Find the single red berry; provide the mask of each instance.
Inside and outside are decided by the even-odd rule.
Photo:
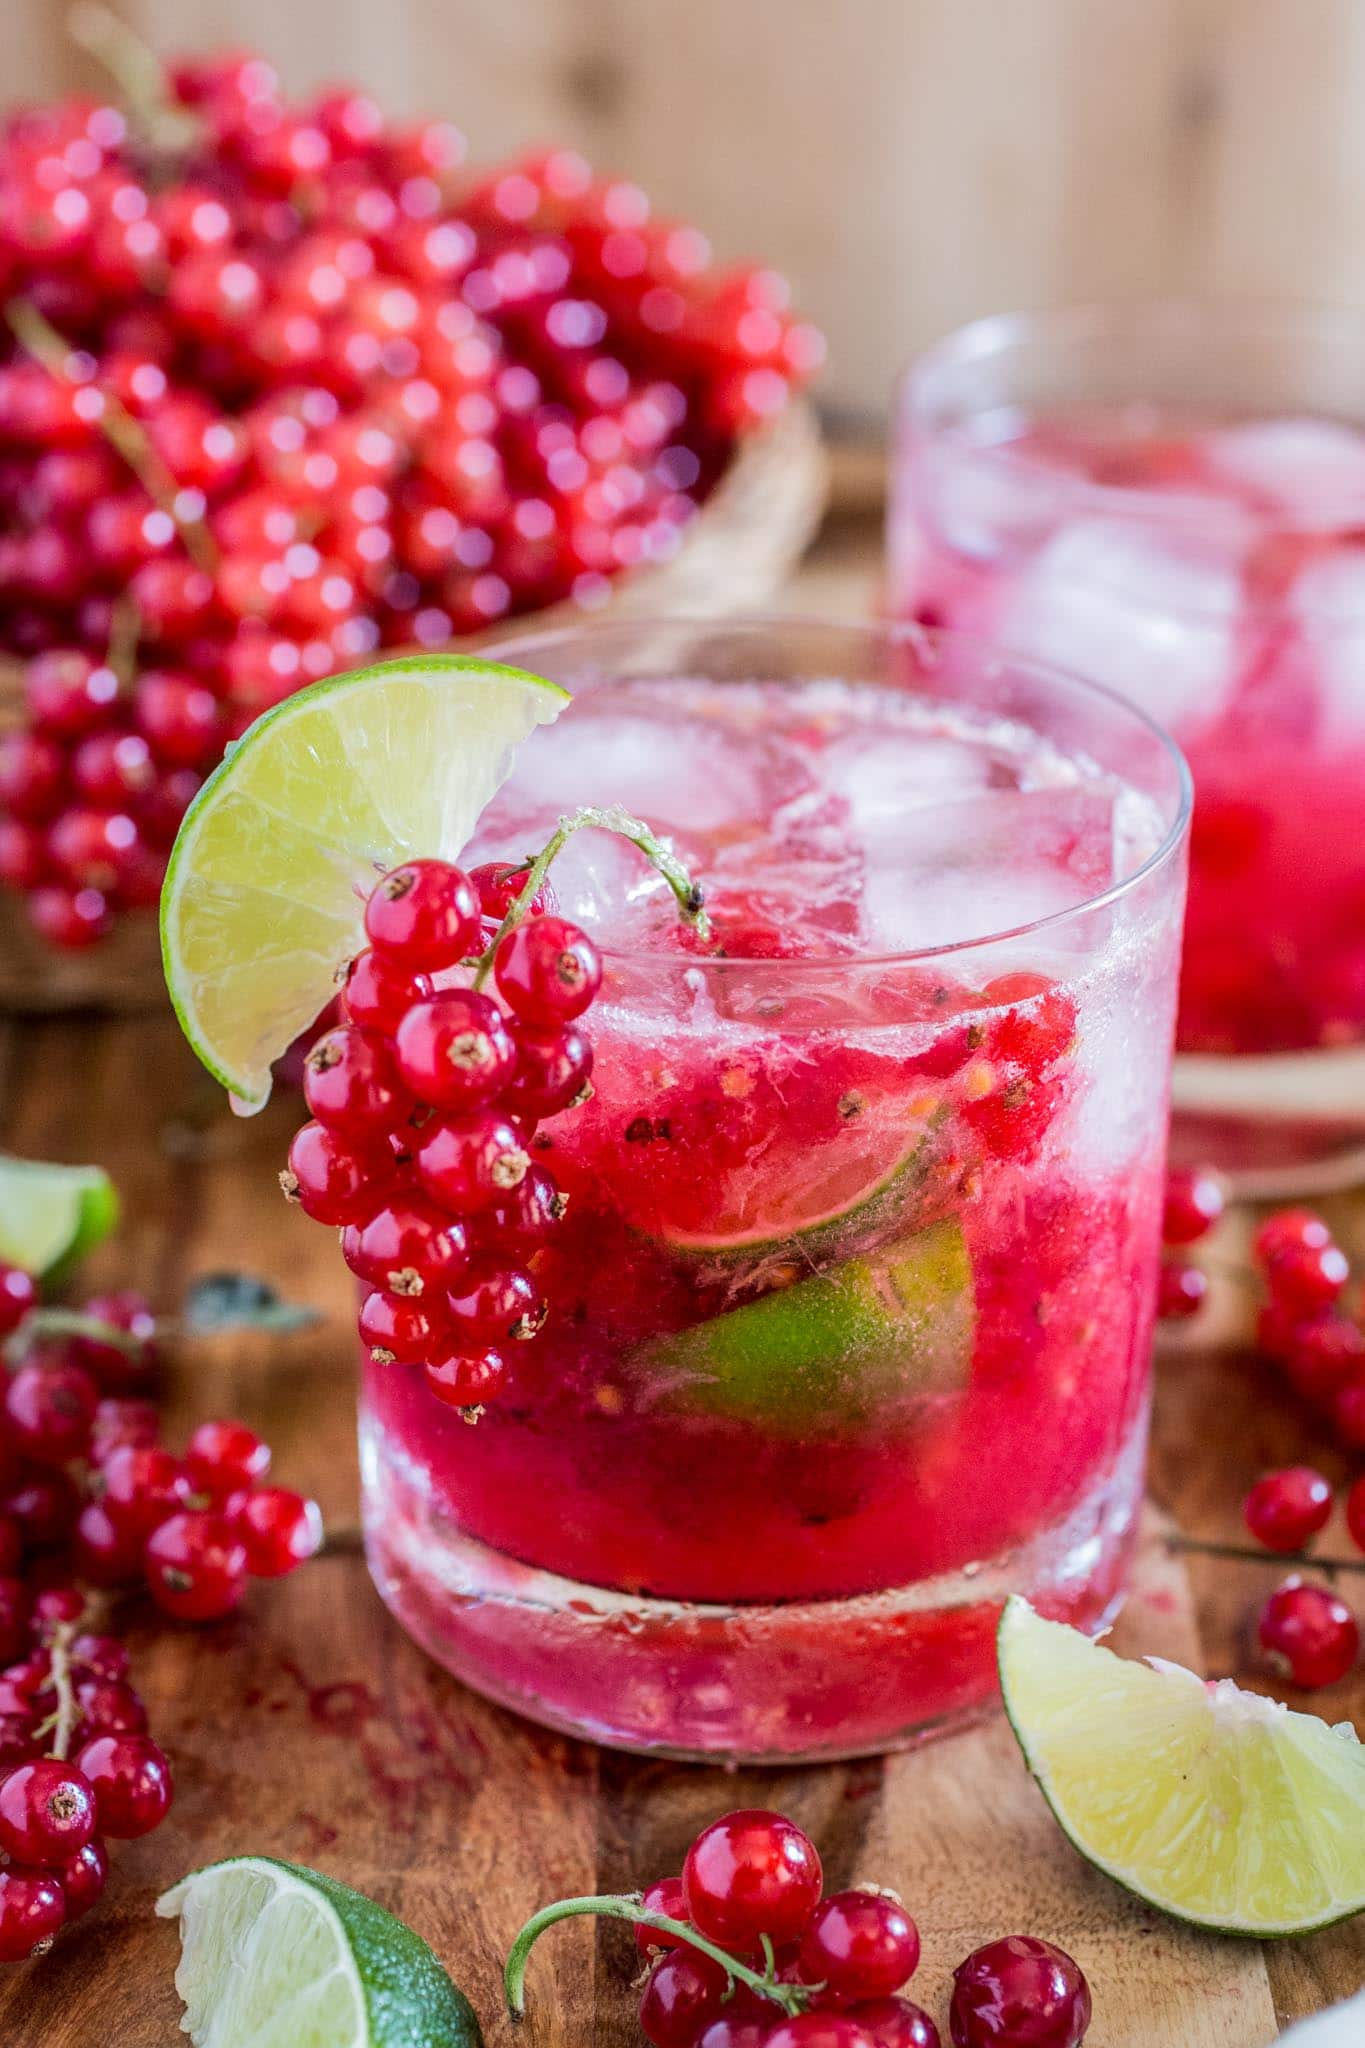
[[[173,1800],[173,1783],[169,1762],[157,1745],[145,1736],[105,1734],[82,1746],[76,1764],[94,1789],[100,1832],[116,1839],[133,1839],[152,1831],[164,1818]]]
[[[207,1493],[217,1505],[239,1490],[251,1488],[263,1480],[271,1465],[270,1447],[242,1422],[209,1420],[196,1426],[188,1441],[185,1458],[195,1492]]]
[[[286,1488],[261,1488],[249,1494],[237,1509],[233,1520],[245,1549],[248,1573],[254,1577],[271,1578],[285,1575],[319,1552],[324,1534],[321,1513],[316,1502]]]
[[[130,1657],[126,1644],[116,1637],[82,1632],[71,1644],[71,1662],[77,1670],[102,1679],[120,1681],[126,1676],[130,1666]]]
[[[161,1416],[155,1404],[146,1400],[107,1396],[97,1404],[92,1433],[91,1458],[98,1465],[102,1465],[116,1448],[127,1446],[148,1446],[156,1444],[160,1438]]]
[[[767,2036],[767,2048],[871,2048],[871,2036],[849,2015],[828,2011],[813,2010],[781,2021]]]
[[[1327,1589],[1292,1577],[1273,1592],[1260,1612],[1258,1638],[1273,1671],[1303,1689],[1316,1689],[1334,1684],[1346,1676],[1355,1664],[1359,1648],[1358,1626],[1348,1606]]]
[[[10,817],[31,825],[44,825],[60,811],[66,794],[66,756],[58,740],[30,732],[13,732],[0,739],[0,806]]]
[[[432,994],[432,983],[427,975],[413,972],[395,959],[373,949],[365,949],[351,962],[341,997],[342,1009],[351,1022],[392,1036],[409,1008]]]
[[[1334,1396],[1331,1406],[1332,1425],[1339,1442],[1351,1451],[1365,1451],[1365,1377],[1353,1379]]]
[[[339,1226],[356,1221],[383,1195],[385,1184],[393,1179],[394,1165],[391,1153],[386,1160],[376,1148],[361,1150],[321,1124],[314,1121],[301,1127],[290,1146],[288,1169],[279,1177],[286,1196],[297,1201],[314,1221]]]
[[[810,1839],[794,1824],[777,1813],[744,1808],[721,1818],[702,1831],[690,1848],[682,1871],[690,1921],[702,1933],[717,1943],[742,1949],[753,1948],[765,1932],[778,1945],[801,1938],[813,1916],[821,1895],[821,1861]]]
[[[470,989],[446,989],[410,1009],[399,1024],[395,1044],[398,1067],[406,1086],[424,1102],[437,1107],[464,1111],[489,1101],[505,1087],[517,1064],[517,1051],[500,1008],[490,997]]]
[[[29,917],[35,928],[48,943],[61,950],[80,950],[97,943],[107,935],[111,927],[111,914],[108,900],[100,890],[93,888],[74,889],[54,884],[40,887],[33,892],[28,901]]]
[[[432,1200],[456,1216],[474,1214],[505,1198],[524,1178],[530,1163],[517,1127],[489,1106],[457,1121],[441,1121],[424,1133],[415,1159],[421,1183]]]
[[[1259,1265],[1267,1266],[1286,1252],[1324,1249],[1332,1243],[1331,1231],[1325,1221],[1313,1211],[1289,1208],[1275,1212],[1260,1225],[1253,1242],[1253,1253]]]
[[[30,723],[39,734],[65,741],[77,739],[108,722],[119,698],[120,683],[112,668],[79,649],[57,647],[39,655],[25,669],[23,682]]]
[[[647,1910],[686,1923],[687,1912],[682,1879],[678,1876],[661,1879],[647,1888],[642,1897],[642,1905]],[[635,1942],[641,1954],[649,1958],[679,1946],[679,1938],[669,1933],[637,1923],[634,1930]]]
[[[0,1962],[24,1961],[36,1953],[46,1952],[64,1922],[67,1913],[63,1891],[56,1874],[13,1866],[0,1870]]]
[[[602,972],[600,958],[592,941],[579,928],[556,914],[548,914],[527,920],[507,934],[499,946],[493,967],[499,990],[519,1017],[539,1026],[551,1028],[577,1016],[589,1007],[601,986]]]
[[[467,1235],[463,1225],[418,1195],[394,1197],[359,1225],[348,1226],[342,1237],[343,1256],[357,1276],[390,1293],[410,1297],[433,1292],[440,1296],[460,1279],[470,1263]]]
[[[477,894],[483,917],[494,925],[499,925],[519,898],[528,876],[529,863],[491,862],[470,869],[469,879]],[[556,896],[548,876],[539,887],[528,908],[528,915],[541,915],[556,908]]]
[[[585,1097],[593,1066],[593,1048],[586,1034],[572,1023],[552,1031],[520,1030],[516,1038],[517,1069],[502,1097],[509,1108],[536,1118],[547,1117],[573,1105]]]
[[[507,1341],[526,1341],[537,1335],[545,1320],[546,1304],[532,1276],[522,1269],[511,1266],[480,1269],[461,1285],[460,1292],[449,1295],[447,1305],[458,1341],[473,1349],[488,1343],[497,1345]]]
[[[100,1501],[90,1501],[80,1509],[74,1532],[74,1552],[76,1564],[83,1578],[95,1586],[110,1588],[132,1584],[140,1577],[144,1537],[115,1526]]]
[[[79,1683],[76,1690],[77,1702],[80,1708],[83,1739],[88,1740],[101,1733],[145,1733],[147,1726],[146,1710],[138,1694],[128,1685],[110,1679],[92,1678]]]
[[[888,1893],[868,1890],[851,1890],[824,1898],[803,1938],[800,1954],[800,1974],[806,1983],[822,1983],[841,1999],[864,2000],[887,1996],[899,1990],[913,1974],[919,1961],[920,1943],[917,1929],[898,1901]]]
[[[942,2048],[938,2027],[930,2015],[909,2000],[893,1997],[854,2006],[848,2014],[864,2031],[875,2048]]]
[[[1186,1320],[1197,1314],[1208,1296],[1208,1280],[1203,1271],[1193,1264],[1168,1260],[1162,1263],[1159,1273],[1157,1314],[1163,1320]]]
[[[437,1326],[433,1312],[420,1297],[392,1294],[376,1289],[367,1294],[360,1309],[358,1324],[360,1335],[377,1363],[421,1363],[430,1353],[437,1340]]]
[[[1281,1304],[1270,1301],[1261,1305],[1257,1312],[1256,1325],[1256,1343],[1259,1350],[1265,1357],[1278,1364],[1286,1365],[1295,1344],[1297,1333],[1305,1320]]]
[[[1285,1339],[1284,1361],[1289,1382],[1300,1397],[1317,1406],[1330,1408],[1335,1396],[1359,1374],[1365,1355],[1365,1338],[1357,1325],[1336,1310],[1330,1310],[1295,1323]],[[1273,1303],[1265,1313],[1275,1313]]]
[[[26,1549],[47,1549],[64,1541],[75,1525],[80,1505],[79,1497],[69,1477],[64,1472],[54,1471],[28,1475],[0,1495],[0,1512],[18,1522]]]
[[[380,1033],[354,1025],[341,1025],[328,1032],[313,1044],[304,1062],[304,1096],[310,1112],[318,1122],[341,1135],[364,1143],[395,1127],[408,1109],[389,1047]]]
[[[33,1620],[35,1631],[42,1641],[49,1640],[53,1629],[76,1625],[85,1615],[87,1597],[83,1591],[72,1585],[57,1585],[43,1589],[36,1594],[33,1604]]]
[[[1219,1221],[1225,1209],[1225,1196],[1219,1179],[1207,1168],[1174,1169],[1167,1178],[1163,1211],[1162,1238],[1166,1245],[1176,1247],[1193,1243],[1204,1237]]]
[[[18,1765],[0,1777],[0,1846],[14,1862],[53,1869],[75,1855],[94,1837],[96,1825],[95,1796],[89,1781],[68,1763],[47,1757]]]
[[[1344,1253],[1333,1243],[1324,1246],[1296,1248],[1280,1252],[1266,1266],[1266,1282],[1274,1301],[1300,1314],[1310,1314],[1330,1306],[1341,1294],[1349,1277],[1349,1265]]]
[[[101,1839],[96,1835],[54,1873],[59,1879],[65,1902],[65,1917],[68,1924],[80,1918],[96,1904],[104,1890],[109,1872],[109,1857]]]
[[[1328,1481],[1314,1469],[1304,1466],[1294,1466],[1267,1473],[1251,1488],[1244,1505],[1244,1519],[1252,1535],[1269,1550],[1288,1553],[1300,1550],[1327,1522],[1332,1508],[1332,1490]]]
[[[427,1362],[424,1371],[425,1384],[432,1395],[446,1405],[461,1411],[478,1409],[497,1397],[506,1382],[507,1368],[500,1352],[487,1348],[479,1352],[446,1354]]]
[[[144,1557],[148,1585],[159,1607],[176,1619],[198,1622],[220,1619],[235,1609],[247,1588],[247,1563],[245,1547],[233,1523],[221,1514],[183,1510],[162,1522],[149,1536]]]
[[[766,2048],[771,2034],[771,2022],[766,2019],[734,2017],[724,2014],[711,2022],[697,2038],[696,2048]]]
[[[544,1168],[532,1164],[516,1189],[490,1211],[488,1241],[496,1246],[498,1253],[528,1257],[550,1240],[567,1211],[570,1200]]]
[[[729,1985],[723,1966],[698,1951],[679,1948],[661,1957],[651,1969],[642,1994],[639,2015],[640,2028],[654,2048],[693,2048],[703,2027],[718,2015]]]
[[[1357,1548],[1365,1552],[1365,1474],[1353,1482],[1347,1497],[1346,1516],[1348,1531]]]
[[[106,1325],[112,1334],[107,1340],[90,1334],[75,1341],[78,1362],[94,1375],[103,1390],[119,1392],[141,1384],[157,1363],[155,1314],[145,1297],[135,1290],[120,1290],[91,1297],[85,1304],[82,1313],[89,1321]]]
[[[1073,1959],[1060,1948],[1038,1938],[1018,1936],[995,1941],[972,1953],[955,1971],[950,2013],[950,2031],[954,2048],[1041,2048],[1078,2048],[1091,2022],[1092,2004],[1086,1977]]]
[[[4,1414],[11,1440],[23,1456],[41,1465],[64,1466],[89,1449],[98,1394],[94,1380],[77,1365],[34,1365],[19,1366],[4,1388]]]
[[[415,860],[391,871],[378,883],[366,906],[365,927],[370,943],[411,970],[430,972],[454,965],[477,948],[481,929],[478,898],[466,874],[460,868],[439,860]]]
[[[13,1332],[36,1305],[38,1297],[37,1285],[32,1276],[21,1268],[0,1263],[0,1338]]]
[[[102,1464],[99,1503],[114,1529],[131,1537],[146,1538],[158,1525],[183,1507],[192,1490],[192,1478],[184,1462],[160,1445],[120,1444],[111,1450]]]

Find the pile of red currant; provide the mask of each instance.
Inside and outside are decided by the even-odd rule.
[[[376,1363],[420,1366],[432,1395],[474,1419],[509,1375],[505,1346],[536,1337],[547,1309],[530,1266],[565,1212],[566,1198],[528,1149],[539,1121],[583,1100],[592,1068],[592,1045],[577,1021],[599,992],[602,965],[589,937],[555,912],[548,882],[533,891],[522,920],[499,932],[526,881],[526,871],[501,862],[466,872],[440,860],[415,860],[385,875],[371,894],[364,919],[369,946],[351,962],[340,1001],[344,1020],[314,1043],[305,1060],[304,1094],[313,1119],[296,1134],[281,1185],[316,1221],[340,1227],[343,1255],[367,1288],[359,1314],[359,1332]],[[472,961],[488,941],[474,980],[490,969],[497,997],[476,986],[434,987],[432,976]]]
[[[1291,1389],[1321,1417],[1340,1447],[1349,1454],[1365,1453],[1365,1334],[1342,1304],[1351,1268],[1325,1221],[1311,1210],[1294,1208],[1277,1211],[1260,1224],[1253,1243],[1253,1260],[1266,1297],[1258,1313],[1257,1340],[1260,1352],[1282,1370]],[[1330,1589],[1292,1575],[1273,1592],[1258,1615],[1257,1636],[1271,1670],[1305,1690],[1338,1683],[1354,1668],[1360,1649],[1359,1626],[1348,1605]],[[1333,1488],[1325,1476],[1309,1466],[1293,1466],[1263,1475],[1243,1504],[1246,1526],[1264,1548],[1282,1554],[1301,1553],[1332,1516]],[[1187,1247],[1205,1237],[1223,1215],[1224,1197],[1216,1176],[1206,1170],[1181,1170],[1168,1180],[1163,1235],[1169,1247]],[[1172,1259],[1161,1269],[1160,1308],[1165,1317],[1186,1318],[1198,1312],[1208,1294],[1207,1276],[1195,1264]],[[1357,1476],[1346,1497],[1346,1523],[1354,1543],[1365,1552],[1365,1481]]]
[[[100,937],[116,909],[154,901],[178,818],[227,741],[300,684],[360,663],[377,645],[435,645],[562,599],[596,607],[619,572],[668,559],[739,436],[773,417],[820,362],[821,337],[789,314],[786,283],[767,269],[716,270],[699,232],[655,217],[636,185],[600,180],[572,151],[551,151],[485,174],[465,171],[463,138],[448,122],[395,126],[357,89],[288,104],[268,62],[241,55],[171,66],[164,105],[141,118],[91,98],[22,110],[0,137],[0,647],[25,661],[26,728],[0,745],[0,879],[26,894],[35,924],[52,942],[73,947]]]
[[[507,1991],[513,2013],[521,2013],[526,1958],[538,1935],[570,1913],[593,1912],[634,1922],[636,1945],[650,1965],[641,1993],[640,2026],[653,2048],[940,2048],[941,2036],[931,2015],[902,1994],[921,1957],[918,1930],[894,1893],[869,1886],[825,1895],[819,1854],[804,1831],[779,1814],[746,1808],[705,1826],[688,1849],[681,1876],[660,1880],[642,1895],[568,1901],[543,1909],[521,1933],[507,1962]],[[955,1971],[948,2024],[955,2048],[1078,2048],[1091,2022],[1091,1996],[1084,1974],[1070,1956],[1045,1940],[1020,1936],[992,1942],[966,1958]]]
[[[127,1293],[92,1298],[79,1313],[41,1309],[30,1275],[0,1265],[0,1334],[8,1367],[0,1409],[0,1852],[0,1961],[20,1960],[41,1949],[99,1898],[109,1867],[102,1839],[144,1835],[164,1817],[173,1793],[168,1760],[147,1735],[144,1705],[128,1682],[128,1651],[99,1621],[116,1590],[146,1585],[160,1609],[181,1620],[219,1619],[239,1604],[251,1576],[278,1577],[314,1554],[323,1539],[318,1507],[294,1492],[265,1485],[270,1449],[243,1423],[216,1420],[196,1427],[181,1458],[161,1445],[158,1407],[145,1396],[155,1365],[155,1320],[142,1297]]]

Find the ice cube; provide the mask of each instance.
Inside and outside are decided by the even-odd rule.
[[[1365,507],[1365,435],[1344,424],[1314,417],[1287,417],[1251,421],[1214,432],[1204,442],[1204,455],[1212,472],[1250,491],[1280,511],[1328,522],[1348,511]]]
[[[1134,701],[1182,737],[1213,722],[1233,692],[1248,652],[1249,629],[1242,616],[1241,566],[1250,532],[1250,522],[1228,521],[1224,513],[1209,530],[1103,518],[1078,521],[1056,534],[1015,582],[1004,603],[996,631],[1002,644],[1107,686]]]
[[[873,949],[908,951],[985,938],[1078,906],[1110,887],[1115,871],[1115,801],[1110,791],[1074,787],[984,792],[970,804],[952,803],[905,813],[895,831],[885,833],[869,852],[863,895],[865,945]]]
[[[847,805],[848,831],[853,840],[875,839],[888,823],[898,819],[908,810],[968,797],[988,786],[991,757],[985,748],[948,737],[874,727],[854,730],[832,741],[816,758],[816,771],[824,788]]]
[[[1310,561],[1296,578],[1290,600],[1308,656],[1319,706],[1318,739],[1323,745],[1359,745],[1365,738],[1365,550],[1343,548]]]
[[[950,440],[927,444],[907,471],[907,489],[917,501],[913,516],[955,552],[978,561],[993,562],[1035,546],[1063,517],[1077,489],[1077,477],[1063,468],[1050,466],[1034,455],[1021,456],[999,446],[970,447]]]

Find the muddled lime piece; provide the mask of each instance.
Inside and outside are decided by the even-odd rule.
[[[633,1383],[659,1404],[757,1421],[776,1431],[837,1433],[861,1425],[904,1400],[961,1387],[970,1373],[974,1328],[974,1305],[970,1260],[960,1226],[951,1218],[673,1334],[655,1338],[632,1354],[627,1366]]]
[[[159,1917],[180,1919],[182,1954],[174,1981],[186,2008],[182,2027],[197,2048],[478,2048],[482,2038],[474,2013],[424,1940],[369,1898],[310,1869],[269,1858],[243,1856],[207,1866],[188,1875],[156,1901]]]
[[[1365,1909],[1365,1751],[1348,1723],[1336,1726],[1237,1688],[1230,1679],[1209,1684],[1173,1663],[1125,1661],[1070,1627],[1044,1619],[1018,1596],[1006,1603],[997,1643],[1005,1708],[1030,1768],[1063,1831],[1086,1859],[1147,1901],[1178,1918],[1229,1933],[1260,1937],[1302,1933]]]
[[[269,1095],[271,1063],[312,1023],[334,992],[340,968],[363,944],[363,905],[378,876],[410,856],[458,857],[483,809],[509,773],[516,749],[536,726],[553,720],[570,698],[559,686],[511,668],[468,657],[429,655],[381,664],[319,683],[267,712],[228,753],[188,810],[175,842],[162,894],[161,923],[165,978],[182,1027],[199,1058],[245,1107],[259,1108]]]
[[[119,1216],[118,1196],[107,1174],[99,1167],[56,1164],[0,1155],[0,1263],[17,1266],[46,1281],[59,1280],[84,1254],[112,1233]]]

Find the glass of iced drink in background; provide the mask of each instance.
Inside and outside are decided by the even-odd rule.
[[[508,1346],[514,1381],[472,1428],[428,1394],[420,1371],[366,1362],[361,1419],[367,1545],[380,1592],[430,1653],[480,1690],[544,1722],[614,1745],[686,1757],[798,1759],[880,1750],[959,1723],[994,1694],[994,1621],[1010,1590],[1089,1627],[1118,1603],[1142,1490],[1149,1356],[1188,807],[1182,760],[1145,716],[1101,691],[948,635],[776,622],[585,629],[497,650],[576,693],[557,724],[531,737],[467,858],[522,857],[580,803],[622,803],[664,833],[706,889],[716,937],[709,949],[683,928],[660,877],[629,843],[592,830],[573,838],[552,872],[561,910],[593,932],[604,954],[592,1099],[543,1123],[531,1144],[571,1197],[559,1234],[537,1260],[550,1317],[534,1342]]]
[[[1153,304],[981,321],[934,347],[906,372],[899,399],[889,538],[889,606],[896,616],[970,631],[1096,680],[1132,699],[1173,732],[1189,759],[1196,789],[1175,1082],[1177,1151],[1213,1157],[1266,1189],[1355,1170],[1365,1137],[1365,314],[1187,304]]]

